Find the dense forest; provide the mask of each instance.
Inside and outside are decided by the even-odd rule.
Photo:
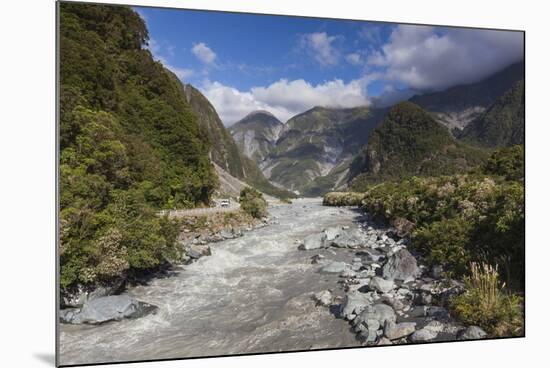
[[[217,178],[208,157],[210,143],[189,107],[178,83],[159,62],[155,62],[147,49],[148,33],[143,20],[129,7],[106,6],[63,3],[60,7],[60,177],[61,287],[66,288],[73,285],[98,282],[118,276],[123,272],[150,268],[179,257],[175,242],[179,229],[176,222],[155,215],[158,209],[192,207],[208,203],[217,183]]]

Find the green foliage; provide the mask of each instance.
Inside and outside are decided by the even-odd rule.
[[[487,162],[483,167],[483,172],[489,175],[502,176],[507,180],[522,180],[524,177],[525,166],[524,165],[524,149],[523,145],[516,145],[510,147],[497,150],[491,155]]]
[[[446,128],[437,122],[425,111],[413,103],[407,102],[402,102],[392,108],[384,120],[373,132],[369,138],[367,148],[353,160],[350,166],[350,178],[354,178],[351,184],[352,191],[364,191],[370,185],[374,183],[408,177],[413,175],[424,176],[444,175],[467,171],[483,162],[487,156],[487,152],[480,148],[473,147],[457,141],[453,138]]]
[[[157,216],[158,208],[191,207],[208,203],[218,181],[208,158],[209,145],[185,99],[181,86],[161,64],[154,61],[149,51],[143,47],[149,37],[142,19],[130,7],[61,3],[60,8],[60,151],[61,263],[61,287],[66,288],[74,285],[108,280],[135,270],[152,268],[180,257],[176,241],[179,226],[177,222]]]
[[[323,198],[323,205],[328,206],[360,206],[365,195],[364,193],[350,192],[330,192],[325,194]]]
[[[469,261],[482,261],[500,265],[508,280],[515,280],[517,285],[522,285],[524,272],[524,188],[521,182],[503,180],[499,177],[491,177],[471,174],[422,178],[414,177],[398,182],[389,182],[372,186],[366,192],[362,203],[365,210],[390,222],[397,218],[404,218],[416,225],[412,233],[412,247],[420,251],[429,262],[446,265],[452,275],[462,275]]]
[[[267,203],[260,192],[250,187],[246,187],[241,190],[239,199],[240,203],[241,209],[250,215],[255,218],[260,218],[268,216],[267,207]]]
[[[455,297],[451,301],[451,307],[453,312],[464,322],[470,325],[476,325],[481,327],[493,337],[499,337],[522,336],[524,332],[523,319],[523,298],[517,295],[512,295],[504,291],[504,284],[500,284],[498,270],[486,264],[480,265],[473,263],[471,266],[471,274],[464,278],[466,289],[464,293]]]

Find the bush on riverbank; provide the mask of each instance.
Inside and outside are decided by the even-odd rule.
[[[267,209],[267,203],[262,194],[258,191],[250,187],[246,187],[241,190],[239,199],[240,203],[241,209],[253,217],[258,218],[267,217],[268,214]]]
[[[429,263],[442,265],[451,276],[465,275],[469,262],[474,261],[498,264],[509,284],[513,279],[518,287],[523,284],[524,266],[524,199],[523,170],[516,170],[522,160],[523,147],[512,147],[495,151],[486,165],[479,168],[477,173],[423,178],[412,177],[397,183],[389,182],[372,186],[365,194],[362,205],[365,210],[390,222],[398,218],[403,218],[415,224],[410,234],[412,239],[412,247],[421,253]]]
[[[522,336],[524,331],[522,306],[523,302],[522,298],[516,295],[512,295],[504,291],[504,284],[499,281],[499,275],[497,269],[485,264],[480,265],[472,262],[470,269],[470,275],[464,278],[466,289],[464,293],[455,297],[451,301],[451,311],[466,324],[479,326],[489,333],[489,335],[494,337],[513,336]]]
[[[323,205],[328,206],[359,206],[365,195],[364,193],[352,192],[330,192],[325,194],[323,198]]]

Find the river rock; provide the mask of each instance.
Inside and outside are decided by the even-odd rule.
[[[358,293],[350,293],[345,296],[343,301],[340,307],[340,316],[345,319],[352,320],[365,309],[368,305],[372,303],[372,299],[368,294]]]
[[[321,268],[321,272],[328,273],[340,273],[344,272],[347,268],[347,263],[338,261],[334,261],[329,263]]]
[[[386,321],[392,322],[396,322],[396,315],[393,309],[389,306],[385,304],[379,303],[380,304],[367,305],[363,311],[359,314],[353,322],[355,325],[360,324],[368,325],[368,320],[375,320],[378,324],[377,330],[380,326],[384,326]]]
[[[229,231],[224,229],[225,230],[221,230],[219,234],[222,238],[227,239],[231,239],[235,237],[233,233]]]
[[[133,299],[127,295],[114,295],[95,299],[86,303],[78,313],[73,311],[72,316],[69,312],[63,313],[64,322],[75,324],[99,324],[111,321],[117,321],[126,318],[136,318],[144,316],[154,311],[158,308],[153,305]]]
[[[401,280],[405,282],[411,281],[420,275],[420,270],[417,265],[416,259],[405,249],[400,249],[391,256],[383,267],[382,274],[385,279],[396,280]]]
[[[411,342],[425,342],[433,340],[437,337],[438,333],[438,332],[431,329],[430,329],[422,328],[424,329],[416,330],[410,337]]]
[[[477,326],[469,326],[469,327],[459,333],[457,337],[460,340],[470,340],[481,339],[486,338],[487,334],[484,330]]]
[[[357,229],[341,233],[338,237],[331,241],[331,245],[338,248],[358,248],[362,246],[365,242],[365,238],[361,231]]]
[[[210,256],[211,254],[211,250],[209,246],[207,245],[190,245],[186,248],[187,254],[187,255],[193,259],[197,259],[203,256]]]
[[[410,335],[415,332],[416,322],[406,322],[396,323],[388,321],[384,327],[384,334],[388,339],[392,340],[396,340]]]
[[[309,250],[318,249],[324,247],[326,238],[326,234],[322,233],[316,233],[310,235],[305,238],[298,248],[298,249],[303,250]]]
[[[317,303],[319,305],[326,306],[330,306],[332,302],[332,294],[329,290],[325,290],[314,294],[313,298]]]
[[[330,227],[323,230],[324,235],[325,233],[325,238],[327,241],[331,241],[337,238],[342,233],[342,229],[339,227]]]
[[[394,285],[393,281],[384,279],[379,277],[373,277],[369,283],[369,287],[373,290],[375,290],[382,293],[386,293],[392,290],[394,286]]]

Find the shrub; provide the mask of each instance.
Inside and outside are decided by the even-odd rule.
[[[323,198],[323,205],[328,206],[359,206],[364,197],[364,193],[352,192],[328,192]]]
[[[240,196],[239,198],[241,209],[255,218],[267,217],[268,214],[267,209],[267,203],[263,197],[262,193],[250,187],[246,187],[241,190]]]
[[[454,297],[451,301],[451,307],[454,314],[464,322],[470,325],[475,325],[479,326],[485,330],[492,336],[498,337],[503,336],[519,336],[523,335],[524,328],[523,323],[523,301],[521,297],[507,293],[504,289],[505,285],[499,282],[499,276],[497,268],[486,264],[482,264],[472,263],[470,270],[471,274],[464,278],[466,288],[464,293]]]
[[[524,148],[522,144],[500,149],[494,152],[483,167],[483,171],[485,174],[502,176],[509,180],[521,180],[524,176]]]

